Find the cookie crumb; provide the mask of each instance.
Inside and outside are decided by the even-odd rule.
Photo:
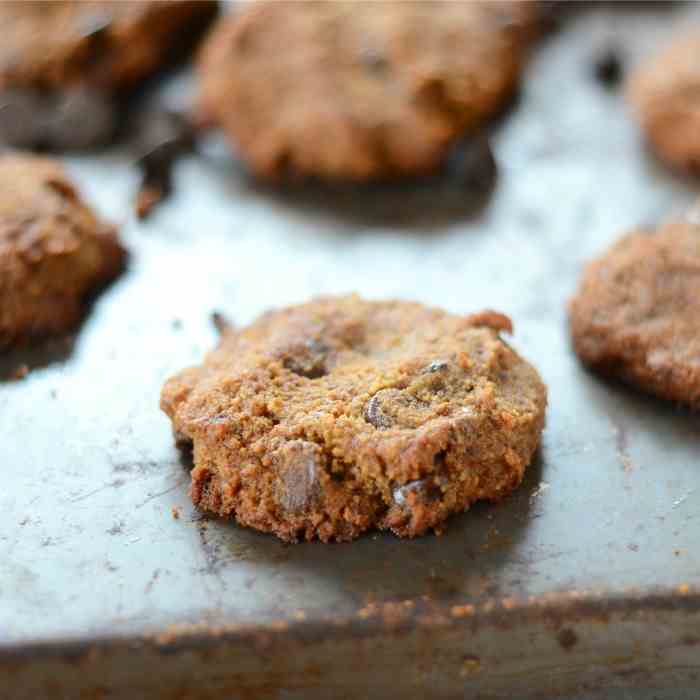
[[[9,379],[13,381],[18,381],[26,377],[29,372],[29,368],[27,364],[21,364],[16,367],[10,372]]]
[[[180,512],[179,507],[175,506],[171,507],[171,512],[173,519],[178,520],[180,517]]]

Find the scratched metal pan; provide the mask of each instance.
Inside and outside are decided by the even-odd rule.
[[[692,7],[602,4],[572,12],[562,30],[545,38],[528,71],[521,97],[492,133],[500,173],[491,194],[477,206],[456,176],[411,185],[363,190],[273,190],[253,185],[214,140],[177,167],[176,194],[141,225],[129,213],[138,177],[127,152],[66,159],[82,188],[104,214],[120,223],[132,256],[128,271],[98,298],[73,342],[4,358],[4,370],[21,361],[33,367],[26,379],[0,384],[0,698],[194,698],[269,699],[384,698],[697,698],[700,691],[700,430],[697,417],[592,376],[580,367],[569,346],[565,307],[583,263],[632,226],[656,221],[692,202],[697,184],[672,177],[649,157],[619,93],[597,83],[591,68],[602,46],[618,46],[627,67],[688,21]],[[174,370],[199,361],[216,340],[209,313],[219,309],[241,324],[269,308],[350,289],[371,297],[405,297],[466,313],[486,307],[503,310],[515,320],[514,346],[538,366],[550,389],[550,406],[541,451],[518,492],[499,505],[479,505],[452,520],[445,536],[403,541],[388,534],[370,534],[351,544],[286,546],[274,538],[202,516],[189,502],[187,462],[174,448],[167,419],[158,411],[159,387]],[[186,99],[187,78],[168,86],[169,98]]]

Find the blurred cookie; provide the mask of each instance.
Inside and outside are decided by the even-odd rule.
[[[634,73],[628,85],[628,98],[638,115],[643,131],[658,156],[670,166],[685,170],[700,171],[700,43],[700,27],[695,32],[677,41],[649,61]]]
[[[370,528],[390,529],[400,536],[412,537],[443,526],[449,515],[466,510],[476,499],[500,500],[518,485],[538,445],[544,421],[546,390],[537,372],[499,337],[499,331],[511,331],[509,318],[491,311],[467,318],[403,301],[370,302],[353,296],[324,298],[266,314],[243,330],[225,329],[219,346],[200,366],[184,370],[165,383],[160,405],[172,420],[177,440],[193,444],[192,499],[201,507],[284,539],[351,540]]]
[[[124,252],[118,241],[114,228],[100,221],[82,201],[60,164],[52,160],[22,155],[0,155],[0,348],[37,336],[67,332],[80,320],[85,296],[98,286],[116,275],[122,266]]]
[[[198,117],[201,124],[218,124],[257,176],[272,179],[290,175],[362,181],[382,177],[419,174],[435,170],[442,162],[453,139],[478,127],[502,107],[516,90],[537,19],[537,4],[513,2],[276,2],[261,2],[221,19],[206,42],[198,62],[200,82]]]
[[[119,106],[115,94],[139,83],[164,65],[184,45],[191,45],[193,37],[216,12],[217,2],[185,0],[113,2],[106,0],[34,0],[26,2],[0,2],[0,25],[4,29],[0,46],[0,141],[17,148],[49,148],[59,150],[91,147],[109,142],[115,132],[119,115]]]
[[[586,267],[576,294],[570,305],[571,330],[575,350],[583,361],[597,371],[623,380],[659,397],[687,404],[700,409],[700,227],[688,220],[666,224],[657,233],[637,232],[626,236],[602,256]]]

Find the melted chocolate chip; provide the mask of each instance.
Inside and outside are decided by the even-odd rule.
[[[606,88],[613,89],[619,85],[623,76],[623,68],[622,61],[618,52],[613,48],[608,48],[597,57],[594,66],[594,74],[598,82]]]
[[[322,471],[321,451],[319,447],[313,443],[301,440],[295,440],[286,444],[276,453],[277,471],[279,479],[278,502],[288,512],[303,512],[313,506],[321,496],[321,484],[320,479]]]

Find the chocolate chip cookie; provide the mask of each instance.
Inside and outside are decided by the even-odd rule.
[[[255,2],[251,7],[221,19],[203,48],[198,66],[201,86],[198,110],[201,124],[218,124],[257,176],[274,180],[283,176],[307,176],[360,181],[383,177],[433,172],[444,160],[449,145],[460,135],[475,129],[502,107],[516,89],[536,23],[536,4],[515,2],[347,2]]]
[[[657,233],[635,232],[625,237],[602,256],[587,266],[570,306],[570,317],[574,348],[583,362],[600,372],[623,380],[659,397],[684,403],[695,409],[700,408],[700,225],[689,220],[667,223]]]
[[[351,540],[370,528],[389,529],[406,538],[441,529],[449,515],[466,510],[477,499],[499,500],[518,485],[538,445],[544,421],[547,392],[536,370],[518,355],[498,334],[512,329],[508,318],[492,311],[465,317],[403,301],[373,302],[350,296],[321,298],[305,304],[267,313],[242,331],[225,327],[219,347],[209,354],[202,365],[184,370],[170,379],[163,388],[160,405],[172,421],[177,441],[193,444],[192,499],[198,506],[289,541],[302,539]]]
[[[678,40],[644,65],[632,76],[628,88],[628,98],[638,115],[643,131],[657,155],[671,167],[694,172],[700,171],[700,64],[700,27],[693,33]]]
[[[34,0],[23,2],[0,2],[0,26],[3,30],[0,45],[0,140],[18,148],[48,147],[58,149],[88,147],[108,142],[117,127],[118,107],[113,93],[131,88],[163,66],[182,45],[191,45],[191,38],[216,13],[217,3],[211,0],[197,2],[192,0],[132,0],[125,2],[102,0]]]
[[[65,332],[73,328],[80,318],[86,295],[119,272],[125,255],[113,227],[99,220],[81,199],[60,164],[48,159],[22,155],[2,155],[0,159],[0,349],[35,336]]]

